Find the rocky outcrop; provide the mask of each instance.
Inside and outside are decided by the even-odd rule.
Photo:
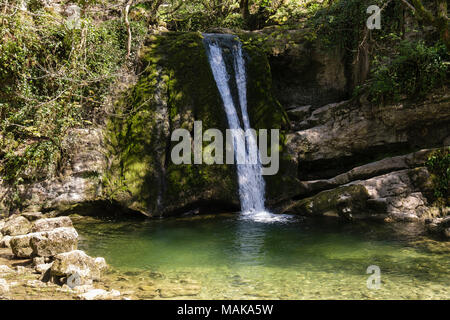
[[[115,290],[101,292],[93,286],[93,281],[100,281],[101,277],[108,269],[105,259],[101,257],[93,258],[82,251],[77,250],[78,235],[69,217],[60,217],[56,218],[43,218],[34,221],[31,229],[36,232],[10,237],[9,243],[15,257],[29,260],[23,265],[17,266],[15,271],[5,265],[0,265],[0,275],[9,277],[15,274],[25,278],[30,274],[39,275],[39,280],[28,280],[25,285],[31,288],[46,288],[52,285],[70,293],[77,294],[80,299],[116,299],[120,297],[120,293]],[[0,296],[8,294],[8,282],[3,283],[0,278]],[[29,220],[19,220],[23,223]],[[17,215],[12,218],[17,220]]]
[[[93,258],[87,255],[83,251],[77,250],[62,253],[55,256],[53,263],[49,271],[51,276],[58,279],[65,278],[66,282],[68,277],[75,275],[79,281],[79,285],[91,283],[91,281],[100,279],[101,275],[107,268],[107,264],[103,258]]]
[[[299,176],[302,181],[324,178],[331,178],[353,168],[359,163],[370,163],[380,157],[389,158],[395,155],[407,153],[408,150],[444,146],[444,142],[450,135],[448,128],[450,121],[450,93],[432,95],[427,101],[417,104],[407,102],[375,108],[366,102],[349,101],[335,104],[330,104],[312,111],[310,115],[306,116],[303,120],[295,121],[294,126],[298,128],[296,132],[288,134],[287,139],[288,152],[293,158],[297,159],[299,167]]]
[[[381,161],[390,164],[384,169],[380,168],[380,163],[364,166],[364,168],[355,168],[351,171],[329,180],[303,182],[303,190],[308,193],[320,192],[315,195],[302,200],[290,201],[280,207],[279,212],[284,213],[292,213],[304,215],[328,215],[333,214],[347,219],[360,218],[368,218],[383,219],[388,217],[395,220],[408,221],[416,221],[427,217],[426,213],[430,204],[426,196],[432,193],[432,186],[429,172],[423,167],[395,171],[381,175],[377,174],[386,170],[392,166],[395,168],[402,161]],[[414,158],[414,154],[397,158],[397,160]],[[431,151],[422,151],[418,154],[426,154]],[[365,176],[365,180],[360,178]],[[381,171],[375,170],[377,168]]]
[[[55,209],[61,211],[66,211],[80,204],[101,199],[102,183],[102,175],[107,167],[106,154],[106,149],[104,146],[103,130],[99,128],[92,128],[88,129],[73,129],[69,131],[63,143],[63,147],[67,155],[66,161],[62,163],[61,172],[56,176],[45,180],[30,184],[19,184],[16,190],[0,178],[0,209],[7,211],[11,208],[11,199],[17,191],[23,207],[31,207],[40,210],[48,210]],[[29,213],[26,218],[32,218]]]
[[[15,256],[22,258],[28,258],[32,256],[45,257],[51,257],[63,252],[74,250],[77,248],[78,235],[75,229],[66,227],[62,228],[58,228],[51,231],[37,232],[19,236],[15,236],[11,238],[10,243],[11,248]]]
[[[430,232],[435,234],[440,235],[448,239],[450,239],[450,216],[446,216],[448,217],[440,218],[435,218],[425,222],[427,222],[427,227]]]
[[[346,186],[331,190],[322,192],[312,197],[297,201],[292,202],[282,208],[281,213],[291,213],[309,216],[335,215],[351,219],[354,213],[363,212],[366,208],[369,195],[367,191],[363,186],[357,185],[352,186]]]
[[[62,227],[64,228],[58,228],[51,231],[47,231],[43,232],[35,233],[30,237],[29,244],[32,250],[34,256],[45,257],[52,257],[64,252],[72,251],[77,249],[78,238],[78,234],[74,228]]]
[[[305,38],[305,31],[268,30],[239,33],[245,49],[248,79],[248,110],[252,127],[259,129],[280,128],[282,141],[279,174],[265,177],[267,206],[280,211],[317,215],[324,213],[348,217],[364,216],[363,211],[381,218],[383,214],[395,219],[406,220],[424,219],[426,209],[431,203],[429,179],[424,163],[432,149],[450,145],[450,97],[448,88],[437,90],[422,101],[403,100],[395,104],[373,105],[365,95],[349,100],[351,81],[343,52],[330,52]],[[204,129],[215,128],[225,130],[228,126],[214,79],[210,71],[200,33],[169,33],[153,34],[146,41],[139,58],[145,68],[139,71],[139,78],[118,103],[104,126],[93,129],[72,129],[62,144],[68,156],[62,161],[60,174],[44,181],[19,186],[18,191],[23,206],[34,212],[55,210],[66,212],[83,205],[113,203],[149,216],[169,215],[190,212],[230,211],[239,209],[238,189],[235,168],[227,165],[174,165],[170,159],[170,152],[175,143],[169,138],[174,129],[183,128],[192,133],[194,121],[202,120]],[[10,187],[0,181],[0,207],[9,209],[7,203]],[[321,198],[328,193],[336,207],[325,206]],[[40,219],[39,215],[27,214],[26,220]],[[359,191],[353,195],[354,185]],[[44,231],[36,227],[33,231]]]
[[[289,209],[298,214],[329,214],[329,208],[321,206],[321,198],[327,193],[331,199],[338,199],[340,192],[346,198],[344,190],[348,186],[359,186],[364,188],[368,196],[361,205],[361,198],[356,199],[356,210],[352,210],[352,217],[388,218],[396,220],[424,220],[427,216],[427,212],[433,200],[433,186],[430,174],[424,166],[429,156],[436,148],[448,146],[450,134],[448,130],[450,123],[450,96],[445,88],[432,93],[425,101],[419,102],[403,101],[396,104],[374,106],[362,96],[355,100],[329,104],[320,107],[309,105],[288,110],[293,131],[287,135],[287,154],[297,162],[297,176],[301,182],[296,197],[280,206],[280,211],[285,213]],[[334,211],[336,215],[347,216],[335,206]]]

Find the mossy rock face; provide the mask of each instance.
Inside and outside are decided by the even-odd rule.
[[[322,216],[332,214],[334,214],[347,219],[351,219],[353,214],[365,211],[369,197],[367,190],[363,185],[351,185],[349,186],[345,186],[330,190],[324,191],[312,197],[300,200],[289,205],[283,208],[282,212],[290,213],[308,216]]]
[[[235,165],[175,165],[170,158],[172,148],[179,143],[170,141],[173,130],[181,128],[186,129],[194,136],[194,121],[202,121],[203,131],[212,128],[220,129],[224,134],[228,126],[225,111],[208,62],[201,33],[167,33],[149,37],[140,53],[140,57],[143,68],[137,83],[116,107],[117,116],[111,117],[108,123],[108,142],[111,161],[109,171],[104,178],[107,197],[135,210],[140,211],[148,215],[166,215],[200,207],[210,211],[239,208],[238,188]],[[266,56],[254,48],[246,48],[247,67],[249,76],[248,90],[249,94],[249,114],[252,127],[256,129],[283,129],[288,122],[286,116],[275,99],[271,95],[270,69]],[[275,181],[277,176],[268,178],[268,190],[272,189],[270,181]],[[204,147],[211,143],[204,141]]]

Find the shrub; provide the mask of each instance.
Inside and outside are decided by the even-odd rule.
[[[434,194],[438,201],[447,205],[450,204],[449,192],[450,176],[450,148],[443,150],[439,150],[431,154],[426,162],[426,166],[431,174],[432,174],[432,178],[434,187]]]
[[[373,70],[373,79],[370,86],[370,92],[371,100],[375,102],[398,101],[403,95],[415,97],[419,99],[425,97],[430,90],[444,84],[448,77],[448,54],[444,45],[439,43],[433,46],[428,46],[422,41],[414,42],[406,41],[402,41],[398,48],[398,53],[394,58],[384,57],[378,59],[375,63]]]

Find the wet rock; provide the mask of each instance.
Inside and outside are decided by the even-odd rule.
[[[427,228],[431,233],[438,234],[443,236],[447,238],[450,238],[450,216],[446,216],[448,217],[440,218],[435,218],[429,221],[428,220]]]
[[[101,194],[102,186],[101,176],[107,166],[105,154],[106,150],[103,138],[104,132],[102,128],[97,129],[91,128],[75,128],[69,130],[62,143],[64,149],[68,151],[68,161],[66,161],[61,169],[62,175],[55,176],[36,182],[23,184],[19,185],[19,196],[24,207],[33,208],[31,211],[47,210],[65,210],[77,204],[92,201],[99,200]],[[11,196],[12,191],[0,182],[0,196],[4,198]]]
[[[5,236],[1,238],[0,243],[0,248],[10,248],[10,241],[12,237],[10,236]]]
[[[32,232],[36,232],[51,231],[58,228],[67,227],[73,227],[72,220],[68,217],[55,217],[57,218],[52,218],[40,219],[34,222],[33,226],[32,227]]]
[[[31,229],[31,223],[25,218],[21,216],[15,216],[7,221],[3,227],[1,231],[3,235],[11,236],[22,235],[27,234]]]
[[[444,228],[443,234],[445,237],[450,238],[450,228],[446,228],[445,230]]]
[[[44,215],[40,212],[23,212],[21,215],[27,219],[28,221],[32,222],[37,220],[40,219],[44,218]]]
[[[41,232],[32,234],[30,241],[30,245],[32,249],[33,255],[43,257],[49,257],[54,256],[60,253],[72,251],[77,249],[78,238],[78,234],[73,227],[61,227],[48,232]]]
[[[352,214],[364,211],[369,196],[366,189],[362,186],[345,186],[335,189],[322,192],[312,197],[297,201],[291,202],[282,209],[281,213],[292,213],[302,215],[320,216],[328,214],[331,212],[335,212],[342,217],[352,219]]]
[[[374,108],[367,102],[360,105],[354,103],[332,104],[316,110],[306,121],[316,121],[316,125],[306,130],[301,130],[287,135],[289,152],[308,170],[303,173],[307,176],[312,177],[307,180],[313,180],[329,171],[331,177],[341,173],[342,168],[355,166],[362,158],[370,160],[370,154],[381,154],[397,146],[417,144],[422,147],[429,145],[443,144],[448,132],[445,122],[450,120],[450,106],[448,102],[449,94],[444,94],[436,98],[432,97],[418,104],[408,103],[385,105],[381,105]],[[423,128],[427,127],[427,132],[418,139],[417,130],[418,123]]]
[[[117,299],[121,295],[119,291],[115,290],[108,291],[101,289],[92,289],[94,290],[89,290],[88,292],[81,294],[78,297],[83,300],[108,300]]]
[[[402,221],[416,221],[426,217],[428,211],[427,200],[423,193],[430,191],[430,176],[426,168],[420,167],[419,168],[409,169],[392,172],[365,180],[358,180],[344,185],[344,187],[353,186],[359,186],[365,188],[369,196],[366,203],[367,214],[365,216],[369,217],[375,214],[382,214],[389,215],[391,220]],[[342,197],[336,203],[337,207],[341,206],[341,213],[345,216],[346,198]],[[340,188],[322,192],[315,196],[316,197],[323,193],[332,193]]]
[[[8,293],[10,288],[9,287],[8,283],[4,279],[0,279],[0,296],[4,295]]]
[[[90,283],[90,280],[99,280],[102,274],[107,268],[106,261],[102,258],[93,258],[89,256],[81,250],[75,250],[73,251],[59,254],[55,256],[53,264],[50,270],[50,275],[57,278],[66,277],[76,274],[80,281],[80,285],[87,283]]]

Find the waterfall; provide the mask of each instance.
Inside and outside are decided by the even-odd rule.
[[[233,145],[238,177],[239,193],[242,213],[252,215],[265,213],[265,184],[262,174],[262,166],[259,157],[259,153],[254,132],[250,131],[251,127],[247,111],[247,82],[244,57],[241,43],[234,35],[204,34],[204,41],[207,54],[213,75],[223,102],[228,122],[229,129],[232,129]],[[234,100],[230,84],[233,77],[228,71],[223,47],[231,52],[232,60],[232,64],[228,66],[234,70],[234,84],[237,89],[238,101]],[[245,133],[245,137],[236,134],[240,128]],[[242,120],[242,126],[236,106],[238,103]]]

